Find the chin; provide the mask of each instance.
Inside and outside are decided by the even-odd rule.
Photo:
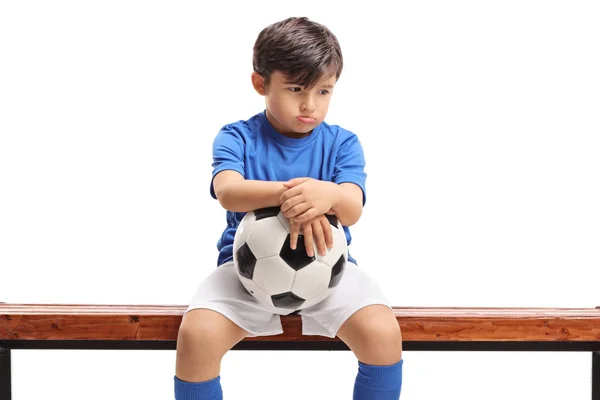
[[[310,132],[314,129],[319,125],[319,121],[316,122],[309,125],[302,123],[296,123],[294,126],[294,130],[298,132],[299,133],[305,133],[305,134]]]
[[[315,126],[311,126],[309,127],[305,126],[301,129],[297,131],[300,133],[302,133],[306,134],[312,131],[316,126],[316,125]]]

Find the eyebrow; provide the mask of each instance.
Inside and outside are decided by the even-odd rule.
[[[286,85],[303,86],[298,83],[299,82],[287,81],[282,82]],[[335,87],[332,85],[325,85],[319,86],[321,85],[315,85],[315,87],[328,88],[330,89]]]

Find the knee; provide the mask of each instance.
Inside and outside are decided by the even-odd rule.
[[[395,318],[385,318],[381,317],[373,320],[363,328],[359,335],[359,339],[360,345],[356,347],[358,351],[357,356],[359,360],[366,364],[377,365],[390,365],[399,362],[402,358],[402,337],[400,328]]]
[[[228,350],[219,345],[222,334],[218,329],[195,315],[192,313],[185,315],[179,328],[177,340],[177,356],[185,355],[186,357],[208,359],[221,359]]]
[[[394,313],[387,307],[379,305],[373,305],[360,309],[344,323],[338,332],[338,336],[347,344],[361,362],[365,364],[376,365],[389,365],[394,364],[400,361],[402,356],[402,340],[401,331]]]
[[[394,364],[400,361],[402,357],[402,337],[399,325],[394,320],[394,323],[383,323],[380,325],[373,326],[368,335],[367,336],[367,353],[371,354],[374,359],[376,365],[389,365]]]

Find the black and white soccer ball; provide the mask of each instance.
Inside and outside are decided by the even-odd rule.
[[[277,206],[248,212],[238,226],[234,240],[233,257],[240,281],[250,294],[263,304],[289,310],[299,310],[317,304],[332,294],[342,278],[348,258],[346,237],[341,224],[335,216],[326,215],[331,225],[333,237],[333,245],[324,256],[319,255],[315,246],[313,258],[307,255],[302,232],[300,232],[295,250],[290,249],[290,223]]]

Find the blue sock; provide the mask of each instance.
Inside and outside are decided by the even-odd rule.
[[[175,376],[174,378],[175,384],[175,400],[223,400],[223,394],[220,382],[220,376],[208,381],[196,383],[186,382],[181,380]]]
[[[403,360],[400,360],[398,363],[387,366],[376,366],[364,364],[359,361],[359,371],[355,383],[353,400],[398,400],[400,396],[402,383],[402,368]]]

